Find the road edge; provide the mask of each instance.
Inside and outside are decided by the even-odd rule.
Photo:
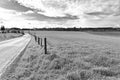
[[[14,71],[15,67],[17,67],[17,64],[23,55],[26,50],[26,49],[30,43],[32,39],[30,39],[30,40],[23,50],[19,53],[19,55],[12,60],[10,64],[8,64],[8,65],[4,70],[4,71],[0,76],[0,80],[3,80],[3,78],[6,74],[7,73],[11,71]],[[31,35],[30,34],[30,36],[31,36]]]

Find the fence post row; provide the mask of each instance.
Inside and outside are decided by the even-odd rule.
[[[43,46],[42,43],[42,41],[43,43],[42,38],[40,38],[35,35],[34,34],[35,41],[39,43],[37,44],[42,46],[41,47]],[[47,54],[47,38],[44,38],[44,50],[45,54]]]

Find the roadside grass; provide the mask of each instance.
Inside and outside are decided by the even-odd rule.
[[[85,40],[75,41],[61,40],[55,39],[52,41],[53,39],[49,38],[49,44],[53,44],[48,46],[48,53],[50,54],[45,55],[43,50],[41,50],[41,47],[35,43],[34,39],[31,40],[31,42],[23,55],[18,63],[17,64],[16,62],[17,66],[13,72],[7,72],[2,78],[2,80],[119,80],[120,78],[120,56],[119,51],[120,53],[119,47],[115,45],[112,43],[110,44],[99,41],[93,41]]]
[[[5,34],[0,33],[0,41],[2,41],[14,38],[21,36],[21,34],[9,33],[3,33]]]

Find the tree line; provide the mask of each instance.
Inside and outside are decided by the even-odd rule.
[[[99,28],[78,28],[74,27],[72,28],[35,28],[31,29],[27,28],[23,28],[22,30],[28,30],[41,31],[120,31],[120,28],[107,27],[103,28],[105,27]]]
[[[38,31],[120,31],[120,28],[107,27],[103,27],[91,28],[80,28],[82,27],[78,28],[77,27],[67,28],[59,28],[61,27],[53,28],[19,28],[15,27],[11,28],[5,28],[5,26],[1,26],[1,30],[3,33],[6,32],[21,33],[20,32],[25,30]]]
[[[0,29],[1,31],[1,33],[20,33],[24,34],[24,31],[22,29],[14,27],[12,28],[4,28],[6,27],[2,25]]]

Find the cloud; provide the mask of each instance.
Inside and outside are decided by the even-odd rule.
[[[11,10],[14,10],[18,12],[24,12],[29,10],[33,10],[31,8],[20,5],[19,6],[19,2],[18,4],[15,0],[0,0],[0,7],[3,8]]]
[[[17,10],[12,10],[1,8],[0,9],[0,25],[5,25],[5,27],[15,27],[28,28],[39,27],[37,28],[42,27],[49,27],[53,26],[51,27],[55,26],[53,27],[58,26],[57,21],[56,23],[52,23],[51,17],[49,21],[47,19],[43,20],[40,20],[42,21],[35,19],[31,19],[34,18],[41,17],[39,15],[37,16],[34,15],[38,14],[33,11],[29,10],[30,11],[20,12],[15,11]],[[31,16],[32,14],[34,16]],[[29,14],[30,16],[28,16]]]
[[[97,17],[97,13],[99,15],[103,15],[101,14],[108,16],[106,15],[111,15],[120,13],[120,0],[15,0],[22,5],[30,8],[35,9],[39,11],[39,12],[37,13],[42,14],[46,16],[53,17],[63,17],[67,16],[67,14],[74,16],[76,16],[80,17],[84,15],[85,13],[89,13],[85,15],[96,15]],[[40,11],[38,10],[42,10],[42,12]]]
[[[25,20],[27,18],[22,16],[26,14],[27,16],[27,14],[31,14],[35,12],[28,10],[30,11],[22,12],[18,12],[14,10],[5,9],[0,7],[0,18],[7,21],[18,20],[18,19]]]
[[[25,12],[15,12],[16,15],[21,16],[25,15],[34,14],[34,11],[29,10]]]
[[[35,13],[33,11],[30,10],[22,13],[26,14],[30,14]]]
[[[0,25],[3,21],[7,26],[19,26],[24,27],[22,26],[31,27],[35,26],[38,27],[42,27],[49,26],[56,27],[54,26],[71,27],[75,27],[73,26],[80,27],[95,26],[99,25],[103,26],[110,25],[119,25],[120,15],[120,0],[9,0],[1,0],[2,2],[2,6],[0,1]],[[32,24],[29,24],[30,23]]]
[[[6,9],[0,7],[0,25],[5,25],[7,27],[14,27],[12,26],[16,27],[14,26],[18,27],[22,27],[26,25],[27,28],[27,26],[29,27],[31,26],[28,26],[28,24],[29,22],[33,22],[36,23],[37,22],[38,24],[38,21],[33,21],[35,20],[32,21],[25,19],[28,18],[22,15],[27,14],[32,14],[33,12],[32,11],[20,12],[16,12],[16,10],[12,10]],[[29,16],[29,18],[30,18],[30,17]],[[34,25],[35,25],[35,24],[34,23]]]

